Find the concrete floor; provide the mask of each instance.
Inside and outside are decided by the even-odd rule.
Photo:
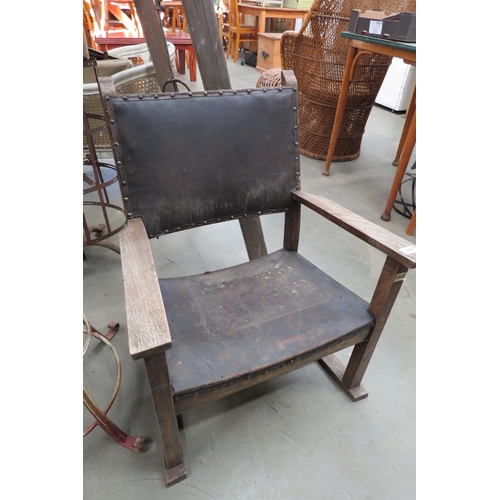
[[[128,351],[120,256],[107,248],[95,246],[85,248],[86,259],[83,264],[83,309],[95,328],[105,332],[110,321],[120,323],[120,329],[112,342],[119,356],[122,370],[120,390],[108,415],[119,427],[132,436],[141,435],[147,440],[141,453],[134,453],[118,445],[100,428],[94,429],[83,441],[83,495],[85,499],[219,499],[398,500],[416,498],[415,378],[416,272],[409,272],[363,381],[369,397],[354,404],[317,363],[300,370],[184,414],[181,434],[188,479],[166,490],[160,441],[143,363],[131,360]],[[405,117],[375,106],[367,124],[360,157],[355,161],[332,164],[330,177],[321,176],[323,162],[301,156],[302,189],[325,196],[414,243],[417,237],[404,235],[409,220],[394,212],[390,222],[380,221],[395,171],[392,163]],[[382,254],[304,209],[299,252],[365,299],[369,300],[384,260]],[[242,262],[247,258],[238,222],[201,228],[151,241],[159,276],[192,274]],[[113,391],[116,375],[116,367],[110,349],[93,341],[84,359],[84,385],[98,405],[105,407]],[[255,69],[229,60],[228,65],[233,87],[254,87],[259,75]],[[262,221],[269,252],[279,248],[282,241],[282,217],[278,215],[264,217]],[[84,429],[93,422],[85,407],[83,421]],[[195,90],[202,88],[199,76],[197,83],[187,82]],[[344,363],[348,358],[349,351],[338,355]]]

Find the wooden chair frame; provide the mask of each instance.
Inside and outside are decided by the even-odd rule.
[[[263,196],[268,209],[257,214],[285,212],[283,249],[239,266],[195,277],[158,280],[149,240],[178,230],[245,217],[250,214],[229,212],[224,216],[191,222],[168,229],[170,222],[156,224],[156,216],[150,219],[147,209],[141,212],[134,203],[134,169],[131,165],[142,157],[140,137],[125,134],[118,124],[125,119],[135,106],[139,109],[147,101],[161,105],[177,102],[179,106],[187,105],[179,115],[185,117],[189,99],[209,99],[218,104],[247,103],[249,113],[238,118],[246,127],[256,107],[250,97],[256,94],[257,102],[266,94],[267,103],[279,103],[272,116],[276,115],[283,99],[296,104],[296,88],[290,86],[268,89],[213,91],[192,93],[116,96],[106,83],[101,82],[115,150],[115,159],[123,188],[124,204],[129,217],[127,230],[120,235],[120,240],[130,352],[132,358],[144,360],[162,443],[167,487],[187,477],[176,416],[256,384],[297,369],[318,360],[354,402],[367,397],[361,382],[408,270],[416,267],[416,250],[414,245],[325,198],[304,192],[300,188],[300,168],[297,142],[288,145],[288,131],[277,130],[283,144],[272,148],[286,150],[283,166],[276,170],[276,162],[270,164],[272,172],[290,172],[275,184],[283,184],[289,198],[282,209],[272,208],[272,197]],[[198,370],[186,357],[182,369],[175,357],[183,348],[179,328],[185,325],[190,336],[197,322],[181,309],[188,303],[180,296],[185,283],[202,283],[207,291],[214,283],[209,280],[231,279],[222,283],[242,286],[251,281],[256,282],[254,270],[270,269],[269,263],[281,258],[298,259],[309,270],[314,266],[298,254],[301,207],[305,206],[385,254],[386,259],[370,303],[354,296],[355,303],[363,302],[362,321],[352,328],[333,324],[327,318],[327,340],[312,348],[292,350],[279,362],[265,360],[273,353],[265,349],[256,369],[209,382],[205,385],[178,389],[178,380]],[[283,339],[306,344],[315,333],[321,318],[316,316],[316,310],[307,305],[309,332],[296,331],[296,313],[305,314],[305,309],[285,311],[290,305],[284,304],[285,312],[265,324],[271,331],[288,317],[292,326],[286,324],[277,351],[282,350]],[[234,172],[240,166],[221,163],[220,168],[230,177],[237,177],[236,185],[246,180]],[[297,134],[296,105],[292,113],[287,103],[285,122]],[[277,291],[286,288],[288,276],[277,270],[269,279],[276,280]],[[334,352],[354,346],[346,367],[334,356]],[[311,282],[314,297],[332,307],[339,297],[323,299],[316,282]],[[178,204],[173,198],[153,201],[154,213],[164,213],[157,210],[163,202],[168,211]],[[333,316],[345,315],[339,323],[349,322],[350,306],[346,308],[343,303]],[[259,189],[254,186],[257,199],[275,180],[269,175]],[[206,199],[200,193],[198,198],[187,201],[188,211],[194,212],[199,201]],[[314,275],[324,279],[328,290],[333,279],[315,268]],[[143,111],[136,116],[140,126],[152,117]],[[147,181],[145,187],[149,198],[154,199],[154,186]],[[284,72],[284,83],[294,83],[292,72]],[[237,194],[226,192],[224,199],[229,205]],[[138,176],[149,175],[145,164],[138,168]],[[250,178],[261,163],[247,166]],[[236,292],[221,292],[230,302]],[[215,128],[219,116],[208,116]],[[182,210],[180,206],[171,212],[174,219]],[[273,122],[265,132],[271,134],[276,127]],[[170,175],[175,168],[170,164],[164,175]],[[174,185],[174,191],[182,188],[177,182],[165,181]],[[167,154],[162,161],[166,164],[174,160]],[[231,360],[239,359],[239,351],[233,351]],[[337,327],[347,329],[338,335],[333,334]],[[204,163],[206,167],[206,148],[202,147]],[[187,134],[180,125],[178,134]],[[344,288],[341,295],[353,293]],[[177,134],[166,125],[169,134]],[[226,182],[223,172],[220,183]],[[174,314],[172,307],[181,307]],[[241,360],[247,361],[246,352]],[[252,291],[259,292],[255,285]]]
[[[238,50],[241,44],[248,41],[252,47],[257,47],[258,39],[258,27],[244,24],[241,14],[239,12],[237,0],[229,0],[229,34],[226,58],[233,57],[234,62],[237,62]]]

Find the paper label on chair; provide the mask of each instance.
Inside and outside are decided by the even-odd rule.
[[[406,278],[407,273],[405,271],[404,273],[400,273],[395,276],[394,282],[404,281]]]
[[[400,249],[400,253],[401,252],[407,255],[416,255],[416,247],[415,245],[411,245],[407,247],[405,247]]]
[[[372,34],[381,35],[382,33],[383,26],[383,22],[381,21],[371,20],[369,24],[369,33]]]

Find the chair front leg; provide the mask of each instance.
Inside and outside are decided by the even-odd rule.
[[[173,485],[186,478],[186,473],[173,397],[165,352],[164,351],[144,359],[152,397],[159,428],[165,465],[167,487]]]
[[[348,388],[352,389],[360,385],[381,334],[407,273],[408,268],[389,257],[387,257],[382,271],[370,304],[369,311],[374,317],[376,321],[370,336],[367,341],[357,344],[354,348],[342,379],[343,384]]]

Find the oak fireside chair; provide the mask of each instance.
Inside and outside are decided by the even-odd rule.
[[[132,358],[144,360],[160,433],[168,487],[187,477],[177,419],[184,412],[319,360],[354,402],[367,396],[361,381],[408,270],[416,267],[416,251],[414,245],[327,199],[301,190],[297,116],[297,93],[292,72],[286,70],[282,87],[252,89],[127,95],[115,95],[106,90],[105,104],[128,224],[120,239],[130,353]],[[283,249],[235,266],[191,276],[163,278],[157,276],[149,240],[196,227],[235,220],[257,214],[271,216],[284,213]],[[387,255],[370,304],[309,262],[298,252],[301,209],[306,207]],[[346,368],[334,357],[334,352],[354,346]]]

